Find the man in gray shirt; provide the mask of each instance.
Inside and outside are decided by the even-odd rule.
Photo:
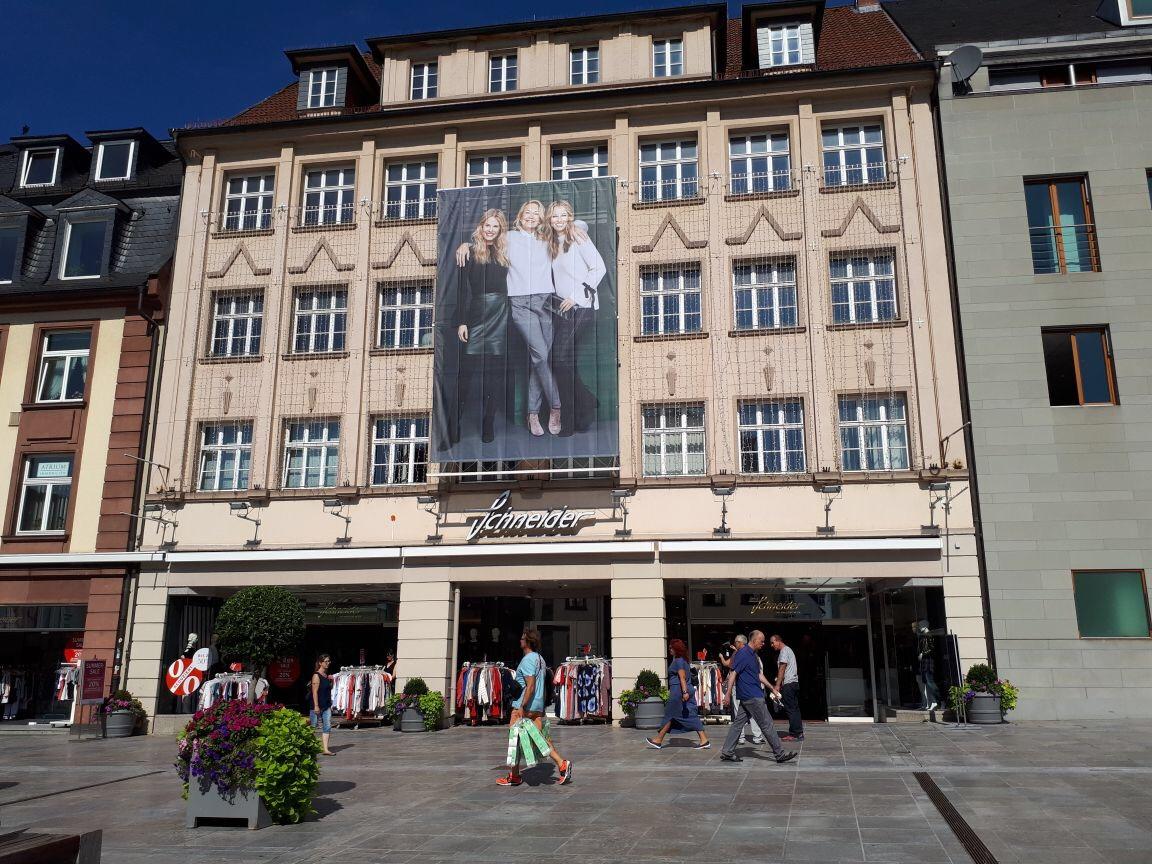
[[[788,716],[789,730],[787,735],[781,736],[782,740],[800,741],[804,739],[803,725],[798,702],[799,685],[796,658],[794,651],[784,643],[783,639],[778,634],[772,636],[770,642],[772,648],[778,652],[777,662],[778,666],[775,685],[772,689],[782,698],[783,706]]]

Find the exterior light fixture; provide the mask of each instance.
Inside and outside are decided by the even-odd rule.
[[[127,516],[133,519],[155,522],[161,528],[161,539],[160,548],[169,550],[175,547],[175,530],[178,526],[178,522],[173,519],[169,519],[164,516],[165,508],[161,503],[150,502],[143,505],[141,514],[121,512],[117,515]],[[139,549],[143,537],[137,537],[136,548]],[[169,527],[172,529],[172,537],[168,536]]]
[[[728,485],[726,486],[712,486],[711,491],[713,495],[720,498],[722,502],[722,509],[721,514],[722,518],[720,526],[713,529],[713,536],[718,537],[728,537],[731,533],[730,529],[727,524],[727,515],[728,511],[727,504],[728,499],[735,493],[735,485]]]
[[[345,545],[351,542],[351,538],[349,533],[350,529],[351,517],[346,514],[345,509],[349,503],[338,498],[323,499],[322,504],[326,512],[335,517],[343,520],[345,528],[343,536],[337,538],[335,542],[340,545]]]
[[[232,515],[239,519],[253,523],[255,527],[253,537],[245,542],[245,547],[250,548],[254,548],[260,545],[259,530],[262,523],[261,519],[249,515],[251,508],[250,502],[246,501],[233,501],[229,503],[229,509]]]
[[[627,526],[627,520],[629,513],[627,505],[627,500],[635,495],[635,489],[615,489],[611,491],[611,496],[613,500],[613,510],[619,507],[622,517],[622,526],[614,531],[614,536],[623,539],[631,536],[631,530]]]
[[[426,542],[436,544],[440,543],[443,539],[440,529],[441,515],[438,508],[439,496],[434,494],[417,496],[417,503],[421,506],[423,510],[434,517],[434,533],[430,534],[426,536]]]
[[[819,493],[825,497],[824,511],[825,513],[825,522],[823,526],[817,526],[817,533],[821,535],[829,536],[835,533],[835,526],[830,525],[830,513],[832,508],[833,502],[842,496],[842,485],[838,484],[831,484],[827,485],[823,485],[818,488]]]

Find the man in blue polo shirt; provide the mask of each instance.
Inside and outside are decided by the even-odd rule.
[[[731,668],[736,677],[735,683],[736,695],[740,702],[740,708],[730,728],[721,753],[721,761],[739,762],[743,759],[735,753],[735,748],[747,725],[753,719],[757,722],[773,752],[776,763],[784,763],[796,758],[796,752],[785,752],[775,730],[765,702],[764,678],[758,656],[765,643],[765,635],[757,629],[750,634],[748,643],[732,656]]]

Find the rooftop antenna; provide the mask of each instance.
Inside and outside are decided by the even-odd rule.
[[[947,61],[951,66],[954,91],[960,93],[968,93],[971,89],[968,82],[983,64],[983,54],[980,48],[973,45],[964,45],[949,53]]]

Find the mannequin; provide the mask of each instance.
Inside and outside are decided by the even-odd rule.
[[[934,668],[934,637],[930,631],[927,620],[921,620],[912,625],[917,637],[917,651],[920,685],[922,700],[921,705],[924,710],[931,711],[938,707],[939,701],[938,689],[935,681]]]

